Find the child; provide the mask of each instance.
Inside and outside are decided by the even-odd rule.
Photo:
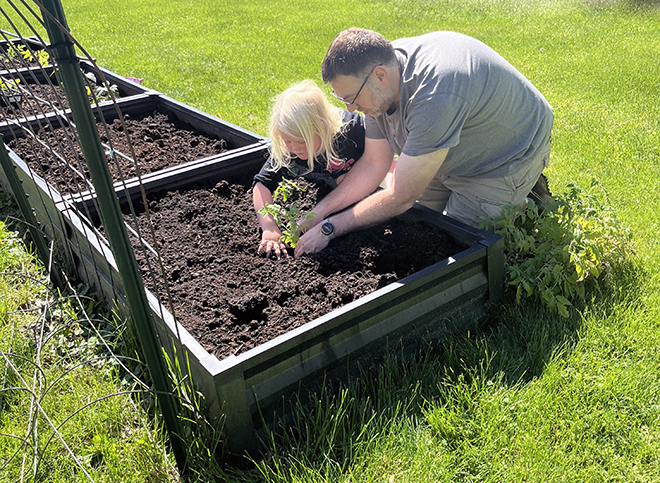
[[[268,257],[272,254],[279,259],[287,256],[286,245],[280,242],[281,232],[271,215],[264,216],[258,212],[267,203],[273,203],[272,194],[282,179],[302,176],[315,181],[324,181],[334,188],[357,160],[362,156],[365,140],[364,119],[362,115],[342,110],[330,104],[321,90],[313,81],[307,80],[294,85],[278,96],[272,110],[269,133],[271,140],[270,157],[253,180],[253,202],[262,231],[262,238],[257,252]]]

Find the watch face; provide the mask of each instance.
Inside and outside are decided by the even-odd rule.
[[[325,221],[321,226],[321,231],[324,235],[328,236],[332,234],[334,230],[334,229],[333,225],[329,222]]]

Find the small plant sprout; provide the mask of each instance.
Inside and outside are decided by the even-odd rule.
[[[1,96],[0,101],[0,105],[6,106],[13,105],[19,105],[23,99],[18,86],[20,79],[12,79],[0,78],[0,92]]]
[[[299,239],[299,221],[308,221],[316,215],[312,212],[302,215],[297,203],[293,202],[287,207],[285,205],[296,191],[305,191],[292,180],[283,179],[278,185],[273,194],[273,204],[268,203],[258,211],[265,217],[271,214],[283,234],[279,240],[294,249]],[[281,198],[281,204],[276,202]]]
[[[10,42],[8,46],[7,51],[8,61],[12,61],[18,58],[22,58],[29,62],[35,59],[32,54],[24,45],[18,44],[19,45]]]
[[[0,89],[3,91],[15,92],[18,91],[18,85],[20,81],[20,79],[10,79],[0,78]]]
[[[37,56],[37,62],[43,67],[48,66],[50,57],[47,51],[43,49],[33,52],[26,46],[22,44],[15,44],[10,41],[7,51],[8,59],[4,59],[6,63],[20,57],[27,62],[35,62],[35,53]]]
[[[49,64],[50,60],[50,56],[48,52],[46,50],[42,49],[37,52],[38,58],[38,63],[43,67],[47,66]]]
[[[87,80],[91,84],[96,84],[97,86],[94,91],[93,96],[96,101],[100,102],[112,100],[113,97],[111,93],[116,97],[120,97],[118,88],[115,84],[109,85],[99,85],[97,81],[96,77],[93,72],[88,72],[84,74]],[[88,85],[86,88],[88,96],[92,94],[91,88]]]

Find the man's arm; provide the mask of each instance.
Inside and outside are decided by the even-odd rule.
[[[307,229],[318,224],[328,216],[341,210],[363,199],[373,192],[380,184],[389,170],[393,161],[394,153],[386,139],[374,139],[366,138],[365,143],[365,149],[363,155],[354,164],[337,187],[317,204],[312,211],[315,215],[314,219],[307,223]]]
[[[393,177],[391,186],[383,190],[376,192],[364,199],[348,210],[332,215],[330,220],[334,228],[334,235],[340,236],[359,229],[363,229],[377,224],[402,213],[411,207],[426,188],[441,166],[447,155],[449,149],[443,149],[425,155],[412,157],[403,154],[399,159]],[[295,257],[306,253],[316,253],[326,247],[329,241],[328,237],[322,234],[319,228],[311,228],[301,238],[295,249]],[[317,216],[317,224],[328,215],[323,213],[322,217]]]

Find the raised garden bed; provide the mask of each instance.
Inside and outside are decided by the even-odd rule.
[[[113,105],[103,106],[103,120],[97,123],[98,130],[108,152],[108,165],[115,181],[128,180],[137,176],[135,158],[142,174],[153,172],[216,156],[245,144],[249,141],[258,142],[261,138],[233,128],[228,124],[207,119],[195,126],[192,110],[159,95],[119,100],[119,104],[124,119],[119,119]],[[77,194],[87,189],[88,174],[85,169],[73,130],[67,126],[67,121],[54,115],[46,120],[38,119],[18,125],[14,124],[4,126],[13,136],[5,142],[17,156],[24,160],[31,170],[51,184],[62,194]],[[109,154],[111,146],[116,155],[113,161]],[[238,139],[240,145],[232,144]]]
[[[421,341],[441,338],[456,330],[463,330],[485,317],[486,303],[499,300],[503,279],[503,245],[500,238],[420,208],[410,210],[403,219],[337,240],[320,254],[279,262],[257,257],[258,228],[245,183],[263,162],[263,157],[246,157],[229,162],[215,163],[200,174],[191,166],[177,183],[171,179],[169,192],[147,182],[145,189],[179,324],[175,324],[171,311],[159,303],[153,283],[148,282],[148,292],[161,340],[176,339],[177,355],[188,353],[193,376],[214,415],[226,415],[225,427],[231,448],[237,452],[252,446],[265,424],[275,423],[274,414],[282,415],[287,398],[303,396],[327,376],[333,381],[344,379],[361,364],[364,368],[379,360],[388,351],[409,355],[417,349]],[[79,267],[108,266],[104,284],[111,294],[117,293],[108,280],[119,278],[105,243],[95,227],[68,214],[74,235],[94,238],[96,250],[80,254]],[[422,255],[423,264],[413,256]],[[84,210],[93,213],[92,204]]]
[[[177,314],[181,318],[186,304],[197,311],[191,318],[201,332],[197,337],[184,325],[176,324],[168,305],[147,291],[159,337],[166,349],[170,349],[168,341],[173,341],[178,356],[188,356],[193,380],[203,394],[211,414],[225,417],[225,432],[233,452],[253,447],[265,424],[274,423],[274,414],[282,415],[283,402],[305,394],[327,377],[332,381],[343,380],[360,365],[367,367],[389,351],[410,355],[423,340],[439,339],[456,330],[464,330],[484,317],[488,301],[498,301],[503,281],[503,245],[499,237],[471,228],[435,213],[419,209],[407,214],[439,228],[460,247],[457,252],[411,274],[380,264],[379,244],[387,230],[370,233],[366,243],[351,251],[349,238],[335,240],[325,254],[352,256],[355,273],[342,272],[334,267],[335,260],[312,256],[303,261],[276,262],[255,256],[258,237],[254,213],[216,212],[217,220],[206,220],[201,213],[234,192],[245,194],[245,184],[234,181],[256,171],[263,162],[265,153],[252,152],[190,166],[168,177],[172,196],[161,197],[163,178],[148,179],[145,186],[161,228],[159,244],[165,243],[166,234],[178,236],[190,247],[177,250],[174,244],[165,250],[167,272]],[[69,200],[56,203],[64,223],[63,237],[74,257],[76,272],[122,306],[123,291],[112,253],[94,225],[80,212],[94,212],[91,198],[86,209],[74,209]],[[285,332],[259,331],[266,297],[263,293],[270,277],[281,293],[268,303],[268,320],[281,315]],[[200,291],[198,284],[204,275],[214,272],[231,275],[234,279],[220,287]],[[288,291],[311,296],[309,305],[287,318]],[[219,246],[225,242],[245,259],[255,263],[254,268],[236,271],[237,261],[222,253]],[[302,278],[303,268],[335,278],[340,289]],[[179,227],[160,217],[177,198],[181,201],[176,208],[183,209]],[[228,236],[214,230],[215,226],[235,226],[239,247],[228,243]],[[374,281],[361,283],[367,266],[377,267]],[[218,299],[232,284],[246,292]],[[329,313],[318,312],[316,306],[325,303]],[[202,249],[213,249],[214,241],[218,253],[203,253]],[[187,265],[200,254],[201,264]],[[190,189],[191,185],[203,181],[210,184]],[[300,271],[284,273],[283,269],[300,267]],[[246,345],[257,334],[267,336]]]
[[[242,353],[383,287],[441,261],[467,248],[437,227],[424,223],[408,222],[398,219],[338,239],[321,253],[297,259],[291,257],[278,261],[256,256],[260,235],[252,203],[251,177],[240,179],[202,182],[189,187],[148,193],[149,217],[138,204],[136,211],[139,233],[150,233],[150,219],[165,268],[169,289],[179,321],[207,351],[220,359]],[[299,182],[306,190],[293,196],[303,211],[308,211],[329,191],[326,187]],[[133,236],[133,245],[142,266],[145,283],[153,292],[156,288],[149,277],[149,268],[158,267],[157,261],[149,250],[141,251],[138,239]],[[125,216],[128,226],[134,223],[128,212]],[[149,236],[146,244],[156,245]]]
[[[200,165],[200,169],[215,159],[234,159],[243,155],[263,157],[267,144],[264,138],[162,95],[151,93],[123,98],[118,101],[122,113],[136,120],[144,120],[155,115],[160,119],[169,118],[168,129],[178,128],[178,141],[168,147],[161,146],[155,137],[158,130],[148,121],[139,127],[152,133],[142,135],[139,139],[131,138],[139,160],[144,179],[151,179],[166,186],[169,172],[176,172],[187,164]],[[54,129],[65,131],[61,117],[52,113],[42,117],[0,124],[0,129],[4,142],[16,148],[18,152],[9,149],[9,155],[45,233],[51,239],[66,238],[65,233],[67,229],[61,218],[61,207],[55,205],[74,197],[83,199],[92,197],[85,176],[85,163],[73,153],[78,150],[77,144],[72,143],[73,137],[56,142],[50,137],[51,147],[45,147],[26,137],[41,131],[44,135]],[[134,178],[134,163],[123,164],[125,182],[117,181],[116,186],[117,196],[123,200],[128,193],[139,193],[139,180]],[[115,105],[100,106],[96,113],[103,115],[107,125],[112,126],[117,117]],[[0,170],[0,185],[12,192],[6,177]],[[182,136],[189,136],[189,142],[183,145]],[[117,136],[117,142],[125,142],[125,136]],[[57,152],[63,157],[53,159],[53,151]],[[68,260],[73,262],[71,253],[66,253]],[[114,145],[117,152],[125,148],[121,147]],[[155,164],[150,168],[148,163],[151,159]],[[118,162],[123,160],[122,156],[117,156]],[[75,170],[68,169],[68,165],[72,165]]]
[[[102,142],[106,143],[108,152],[111,147],[117,152],[126,156],[117,155],[115,163],[108,155],[108,165],[114,181],[137,177],[137,167],[131,156],[133,152],[143,174],[221,154],[232,148],[224,139],[206,135],[163,113],[156,112],[136,117],[124,113],[123,119],[106,120],[105,125],[101,123],[97,125]],[[19,137],[8,142],[8,146],[28,164],[29,168],[57,188],[60,193],[67,194],[86,191],[89,174],[84,163],[72,163],[75,170],[63,160],[82,160],[82,154],[77,144],[71,142],[75,139],[75,132],[67,125],[51,129],[44,127],[35,132],[36,139],[29,136]],[[43,144],[59,148],[53,151],[40,149]],[[80,174],[79,179],[72,179],[72,174]]]

